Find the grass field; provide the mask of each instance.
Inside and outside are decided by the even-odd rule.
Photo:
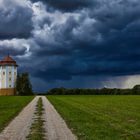
[[[47,97],[51,102],[66,121],[68,125],[78,137],[79,139],[80,140],[140,140],[140,96],[79,96],[72,96],[66,95],[68,96],[47,96]]]
[[[22,108],[30,102],[33,98],[33,96],[0,96],[0,131],[8,124],[10,120],[16,116]]]

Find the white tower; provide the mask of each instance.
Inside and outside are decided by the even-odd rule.
[[[19,65],[17,65],[15,60],[13,59],[8,55],[9,56],[7,56],[1,61],[0,62],[0,95],[14,95],[16,91],[15,90],[15,84],[17,76],[17,66]]]

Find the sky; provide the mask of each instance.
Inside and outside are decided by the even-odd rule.
[[[140,84],[140,4],[139,0],[69,0],[71,1],[63,0],[0,0],[0,60],[9,52],[12,57],[16,60],[19,66],[18,71],[20,72],[29,72],[34,91],[45,91],[55,87],[78,88],[100,88],[104,87],[115,88],[131,88],[136,84]]]

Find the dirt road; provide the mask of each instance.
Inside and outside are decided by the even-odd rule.
[[[46,131],[46,140],[75,140],[77,139],[75,135],[73,135],[71,131],[67,126],[65,122],[57,112],[45,96],[37,96],[19,113],[19,115],[12,121],[0,134],[0,140],[26,140],[26,138],[29,133],[32,122],[34,121],[33,118],[35,111],[37,102],[39,98],[40,97],[42,98],[43,104],[45,110],[43,115],[44,121],[45,119],[44,126],[44,127]]]

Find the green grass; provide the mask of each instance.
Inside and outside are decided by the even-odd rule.
[[[68,125],[77,136],[78,136],[79,140],[140,140],[140,96],[83,96],[72,96],[66,95],[68,96],[47,96],[47,97],[51,102],[66,121]]]
[[[36,106],[35,116],[34,121],[31,126],[29,135],[27,136],[27,140],[44,140],[45,138],[44,139],[45,136],[44,121],[42,118],[43,113],[44,109],[43,108],[42,100],[40,97],[39,99]]]
[[[29,103],[34,97],[32,96],[0,96],[0,131],[2,131],[5,126],[21,111],[23,107]]]

